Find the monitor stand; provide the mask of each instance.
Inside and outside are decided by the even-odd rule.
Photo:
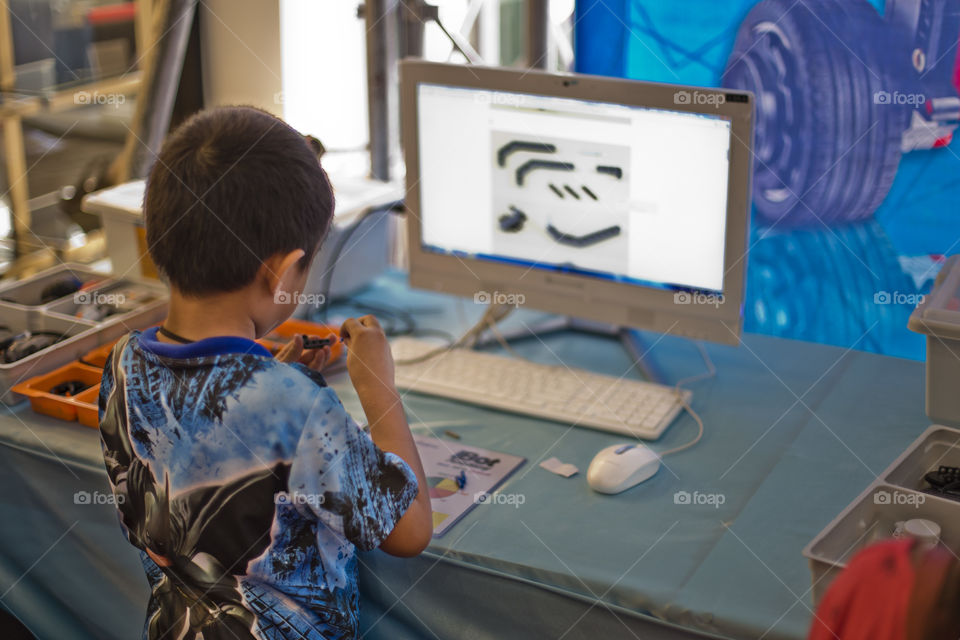
[[[665,384],[663,375],[646,356],[652,347],[633,329],[610,324],[590,321],[568,316],[556,316],[531,324],[525,324],[519,327],[500,328],[500,333],[508,343],[565,331],[575,331],[619,339],[630,358],[646,380],[654,383]],[[499,344],[496,338],[488,328],[481,336],[474,345],[480,347]]]

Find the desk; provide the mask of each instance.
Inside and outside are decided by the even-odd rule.
[[[706,422],[705,438],[693,449],[666,459],[667,468],[637,488],[616,496],[594,494],[583,478],[593,454],[623,437],[411,394],[404,400],[411,423],[442,423],[463,436],[461,442],[525,456],[529,459],[500,490],[525,496],[524,504],[483,504],[474,509],[416,560],[395,559],[376,551],[361,555],[362,629],[369,638],[535,638],[660,637],[803,638],[810,622],[810,575],[800,549],[929,424],[923,413],[923,363],[750,334],[741,347],[707,346],[719,376],[693,385],[695,406]],[[2,479],[0,577],[1,601],[41,638],[133,638],[139,633],[148,590],[135,551],[123,541],[110,504],[74,504],[74,492],[108,490],[95,431],[35,415],[26,406],[0,413],[0,475]],[[562,334],[517,343],[516,350],[537,360],[563,362],[618,376],[631,366],[618,342],[595,336]],[[399,275],[390,273],[359,297],[411,308],[422,326],[459,331],[479,314],[479,307],[429,293],[408,291]],[[700,373],[704,366],[695,345],[681,339],[650,336],[652,356],[669,381]],[[688,441],[697,431],[693,419],[683,414],[654,446],[663,449]],[[553,456],[577,465],[582,473],[567,480],[536,467],[540,460]],[[330,379],[349,411],[360,416],[359,403],[344,374]],[[722,504],[677,504],[677,492],[722,495]]]

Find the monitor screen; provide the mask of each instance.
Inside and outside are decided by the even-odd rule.
[[[531,269],[557,271],[656,288],[723,292],[731,134],[731,119],[718,115],[628,106],[605,102],[419,83],[417,87],[421,248],[427,251],[517,265]]]

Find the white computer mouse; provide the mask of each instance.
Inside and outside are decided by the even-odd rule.
[[[590,487],[597,492],[608,494],[620,493],[652,477],[660,468],[660,458],[654,451],[642,444],[632,443],[612,445],[602,450],[594,457],[587,471],[587,480]]]

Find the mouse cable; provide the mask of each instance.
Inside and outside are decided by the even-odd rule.
[[[686,443],[658,454],[662,458],[669,455],[683,451],[697,444],[702,438],[704,431],[704,424],[702,419],[686,400],[681,392],[684,385],[711,378],[716,376],[716,368],[704,346],[698,341],[693,341],[700,353],[707,368],[706,372],[685,378],[678,381],[674,387],[675,392],[684,409],[698,425],[698,433],[693,439]]]

